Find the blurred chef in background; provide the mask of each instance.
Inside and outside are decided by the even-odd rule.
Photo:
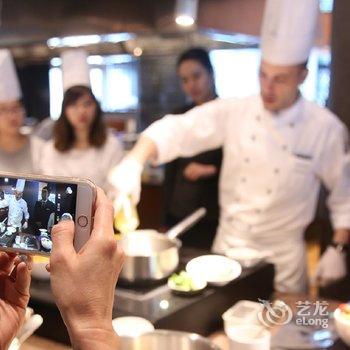
[[[13,59],[9,50],[1,48],[0,53],[0,171],[20,172],[25,173],[25,172],[34,173],[34,169],[41,146],[40,140],[32,136],[31,137],[21,134],[21,128],[24,122],[25,112],[24,107],[21,101],[22,94]]]
[[[218,193],[218,183],[222,157],[222,148],[202,153],[192,157],[178,158],[167,164],[165,168],[165,225],[170,228],[200,207],[204,207],[208,210],[205,218],[180,237],[184,245],[210,249],[217,229],[219,216]],[[202,48],[191,48],[180,55],[177,64],[177,71],[182,89],[191,102],[173,112],[173,114],[182,114],[189,110],[206,102],[213,100],[217,97],[215,86],[214,71],[207,51]]]
[[[89,77],[89,71],[86,51],[79,49],[73,49],[62,52],[62,64],[64,95],[61,116],[54,125],[53,140],[47,142],[43,150],[40,162],[40,172],[46,175],[56,175],[80,177],[89,179],[109,193],[111,189],[106,177],[109,170],[119,162],[123,154],[122,146],[114,135],[108,131],[103,121],[101,108],[99,103],[91,91]]]
[[[29,215],[27,202],[22,198],[25,185],[25,180],[21,179],[18,179],[14,192],[9,201],[8,225],[14,227],[20,231],[28,228],[28,222],[30,215]]]
[[[304,292],[307,286],[306,257],[303,233],[314,216],[321,180],[330,191],[328,201],[334,229],[333,243],[320,258],[317,277],[322,285],[346,276],[345,255],[341,248],[349,241],[350,215],[350,168],[346,127],[330,111],[304,99],[300,94],[299,88],[307,75],[306,63],[313,43],[318,13],[318,0],[281,1],[277,0],[267,0],[262,29],[262,58],[259,75],[261,91],[260,95],[243,99],[216,100],[195,108],[181,116],[168,116],[156,122],[145,131],[135,147],[122,162],[110,175],[123,197],[127,191],[135,201],[139,199],[140,175],[146,159],[152,159],[161,164],[179,157],[190,156],[223,146],[224,156],[220,180],[220,202],[221,210],[219,226],[212,251],[225,254],[231,247],[239,245],[253,246],[261,250],[268,249],[273,251],[274,255],[271,259],[276,268],[275,288],[282,292]]]

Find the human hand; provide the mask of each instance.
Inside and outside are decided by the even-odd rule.
[[[345,252],[341,252],[334,247],[330,245],[322,255],[318,264],[316,275],[316,281],[320,286],[324,287],[345,277],[346,273],[346,259]]]
[[[186,179],[190,181],[196,181],[201,178],[205,178],[213,176],[217,173],[217,169],[214,165],[210,165],[202,164],[195,162],[191,162],[184,170],[183,174]]]
[[[62,221],[52,228],[52,240],[53,246],[50,261],[51,285],[53,294],[69,333],[74,349],[116,349],[118,340],[111,324],[115,287],[122,265],[124,256],[114,237],[113,226],[113,207],[101,189],[98,189],[94,217],[94,225],[90,238],[80,251],[76,252],[73,245],[74,235],[74,221],[66,220]]]
[[[117,212],[119,208],[120,200],[129,197],[130,197],[134,205],[138,204],[140,199],[141,187],[141,176],[143,168],[142,164],[135,159],[126,157],[113,169],[111,171],[108,176],[108,180],[113,187],[114,203],[114,208]]]
[[[23,323],[25,318],[25,312],[29,299],[29,288],[31,279],[29,270],[30,268],[30,259],[27,265],[22,259],[22,258],[12,253],[0,252],[0,349],[7,349],[13,339],[19,330]]]

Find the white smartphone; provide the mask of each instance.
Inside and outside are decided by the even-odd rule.
[[[0,250],[17,252],[36,255],[49,255],[52,249],[51,232],[53,226],[61,220],[70,219],[75,222],[74,246],[77,252],[90,237],[93,221],[92,213],[96,195],[96,187],[91,181],[83,179],[64,177],[43,176],[18,174],[0,172]]]

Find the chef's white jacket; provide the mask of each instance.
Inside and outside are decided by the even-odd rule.
[[[164,163],[176,158],[191,156],[207,150],[223,147],[224,156],[220,178],[220,221],[213,247],[214,252],[224,253],[231,247],[241,243],[252,245],[260,249],[271,250],[274,254],[272,260],[276,266],[275,286],[279,291],[300,292],[306,288],[306,265],[303,233],[314,217],[321,180],[330,191],[328,203],[334,228],[350,228],[350,162],[347,153],[347,134],[345,126],[330,111],[300,97],[291,107],[276,114],[266,111],[259,96],[242,99],[216,100],[195,108],[181,116],[169,115],[151,125],[143,134],[155,142],[158,152],[158,163]]]
[[[16,199],[14,195],[10,199],[9,203],[8,224],[17,228],[21,229],[22,225],[22,222],[23,218],[27,221],[29,218],[29,214],[27,205],[26,201],[22,198],[18,200]]]
[[[78,149],[72,149],[66,152],[59,152],[54,145],[54,141],[49,141],[45,143],[40,154],[38,169],[40,173],[45,175],[62,176],[75,177],[88,179],[92,181],[98,186],[104,189],[107,193],[112,190],[107,178],[109,172],[121,159],[123,155],[123,150],[122,146],[115,136],[109,131],[105,144],[99,148],[95,147],[91,147],[82,150]]]

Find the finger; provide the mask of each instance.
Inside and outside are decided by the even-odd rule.
[[[52,240],[52,255],[56,254],[57,252],[61,252],[68,255],[75,254],[74,243],[74,222],[71,220],[65,220],[60,222],[52,228],[51,236]]]
[[[15,287],[16,291],[22,295],[29,295],[29,290],[31,278],[30,275],[27,265],[23,262],[22,262],[17,265],[16,279],[15,282]]]
[[[206,174],[209,175],[214,175],[216,172],[217,171],[215,166],[212,165],[208,165],[205,169]]]
[[[51,271],[51,267],[49,262],[48,265],[47,263],[45,267],[47,271],[48,272],[50,273]]]
[[[93,230],[91,236],[97,236],[101,235],[106,236],[114,234],[113,229],[113,208],[110,201],[107,198],[103,191],[99,187],[97,190],[96,206],[94,218],[94,225]]]
[[[5,274],[9,274],[13,268],[16,255],[12,253],[0,252],[0,271],[4,272]]]

